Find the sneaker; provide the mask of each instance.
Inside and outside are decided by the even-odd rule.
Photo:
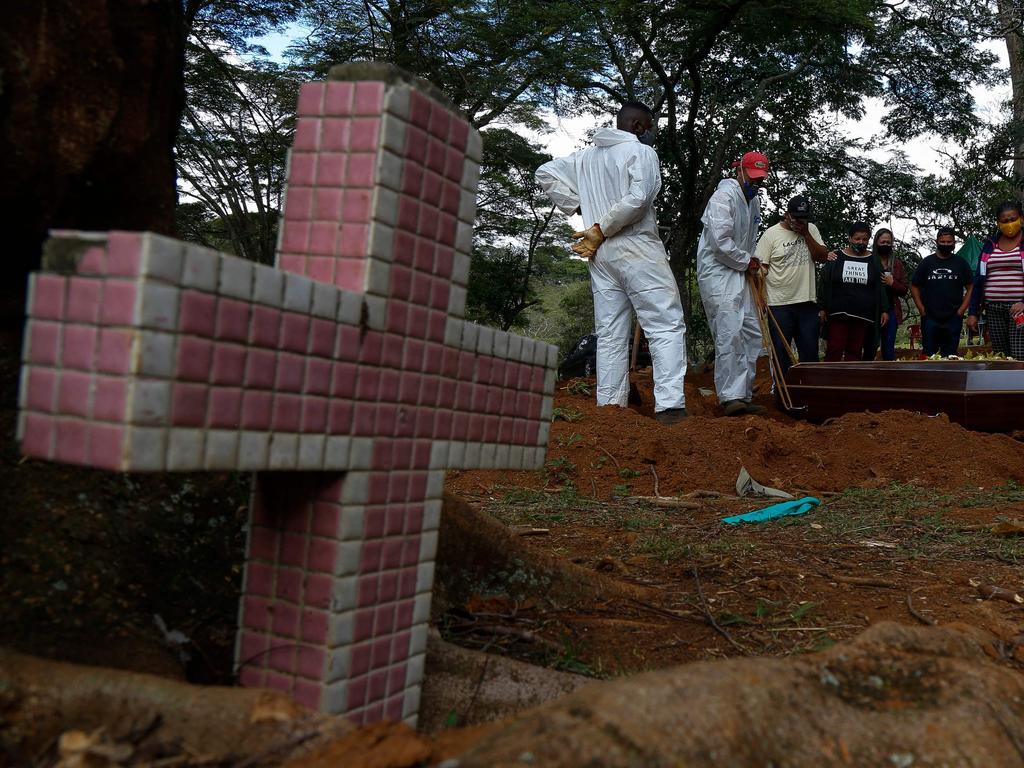
[[[745,403],[746,407],[746,414],[756,415],[763,414],[767,412],[767,408],[763,406],[751,403]]]
[[[722,406],[726,416],[736,416],[748,414],[748,406],[744,401],[737,399],[723,402]]]
[[[660,424],[669,425],[683,421],[689,417],[688,413],[685,408],[673,408],[664,410],[656,413],[654,417]]]

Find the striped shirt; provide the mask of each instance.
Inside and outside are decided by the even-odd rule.
[[[1024,299],[1024,268],[1020,251],[1016,249],[1008,252],[995,249],[989,256],[986,263],[986,280],[984,288],[984,297],[987,301],[998,302],[1017,302]]]

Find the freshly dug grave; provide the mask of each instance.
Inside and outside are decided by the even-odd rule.
[[[852,641],[818,654],[787,659],[742,659],[696,664],[592,686],[529,712],[490,732],[475,747],[459,757],[459,768],[522,766],[720,766],[774,765],[795,768],[834,766],[902,766],[923,765],[998,768],[1024,765],[1024,677],[991,661],[1000,654],[996,639],[972,627],[923,628],[884,623],[871,628]]]

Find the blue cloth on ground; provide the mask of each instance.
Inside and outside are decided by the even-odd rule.
[[[801,515],[806,513],[821,503],[818,498],[811,497],[802,498],[775,504],[743,514],[723,518],[721,521],[732,526],[746,522],[758,523],[784,516]]]

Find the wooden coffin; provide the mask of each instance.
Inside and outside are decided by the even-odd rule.
[[[1024,362],[1008,361],[935,361],[855,362],[800,364],[792,366],[787,376],[789,392],[795,407],[803,408],[809,420],[817,422],[851,412],[903,409],[929,414],[945,413],[953,421],[975,430],[1001,432],[1024,429]]]

